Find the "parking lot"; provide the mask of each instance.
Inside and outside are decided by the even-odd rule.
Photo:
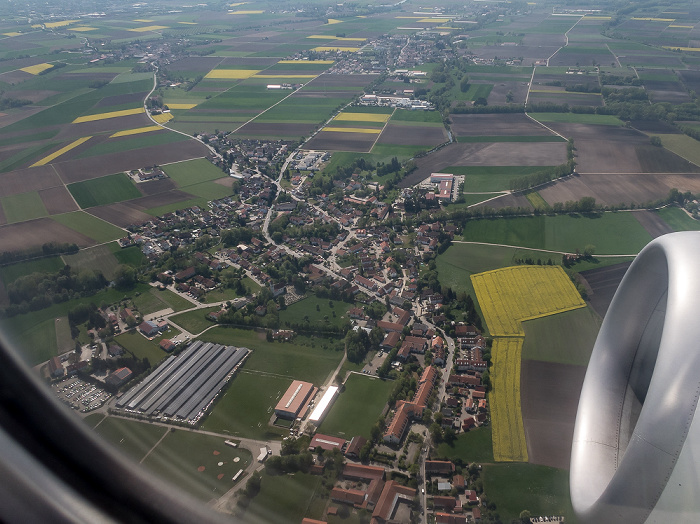
[[[54,384],[53,383],[52,388],[54,392],[61,401],[73,409],[83,412],[91,411],[102,406],[112,395],[101,388],[75,377],[70,377],[62,381]]]

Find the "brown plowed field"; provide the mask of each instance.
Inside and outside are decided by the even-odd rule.
[[[516,113],[512,114],[454,114],[449,117],[452,122],[451,129],[455,136],[479,136],[483,135],[494,136],[551,136],[551,132],[541,125],[529,118],[524,114]]]
[[[85,73],[68,73],[59,75],[55,78],[57,81],[61,81],[68,80],[73,81],[76,79],[80,79],[84,82],[95,81],[104,81],[109,82],[115,78],[118,73],[102,72],[96,70],[95,72]]]
[[[263,69],[277,63],[278,59],[274,57],[227,57],[221,62],[220,67],[225,68],[230,68],[236,66],[248,66],[252,68],[259,68]]]
[[[204,145],[194,140],[156,146],[130,151],[128,155],[122,152],[61,162],[52,165],[66,184],[97,178],[110,174],[139,168],[155,164],[161,164],[203,157],[207,155],[209,151]]]
[[[14,91],[8,91],[3,94],[8,98],[26,99],[36,103],[49,97],[59,93],[59,91],[47,90],[18,90]]]
[[[276,123],[250,122],[239,129],[234,133],[237,135],[256,135],[269,136],[292,137],[297,137],[308,136],[316,128],[316,124],[288,123]]]
[[[319,133],[304,145],[304,149],[336,151],[361,152],[369,152],[377,136],[376,134],[356,133],[325,131]]]
[[[65,186],[61,185],[56,187],[39,191],[38,193],[49,215],[64,213],[78,210],[79,208]]]
[[[75,243],[82,247],[94,244],[92,239],[48,218],[39,219],[7,225],[0,227],[0,243],[3,251],[19,251],[40,246],[48,242],[60,242]]]
[[[93,135],[95,134],[154,125],[152,121],[147,117],[145,113],[140,114],[131,115],[86,122],[65,126],[63,131],[59,134],[59,138],[80,137]],[[109,108],[105,108],[106,113]]]
[[[670,189],[676,188],[682,191],[700,192],[700,175],[694,174],[637,174],[633,175],[619,174],[585,174],[558,180],[554,183],[538,190],[541,196],[551,205],[557,202],[565,202],[569,200],[577,200],[584,196],[590,196],[596,199],[597,203],[604,205],[617,205],[623,203],[631,203],[640,204],[666,197]]]
[[[425,179],[432,173],[449,166],[510,166],[514,165],[531,166],[554,165],[563,163],[566,159],[566,146],[565,142],[527,143],[453,143],[428,156],[415,160],[418,168],[406,178],[400,182],[399,187],[409,187]]]
[[[559,46],[556,45],[545,47],[529,45],[521,45],[516,47],[496,46],[492,45],[473,49],[473,52],[480,57],[485,58],[492,58],[495,56],[514,56],[523,57],[523,66],[530,66],[537,60],[545,60],[555,52],[556,52]]]
[[[657,213],[645,210],[632,212],[635,218],[654,239],[665,234],[675,232]]]
[[[23,119],[40,112],[46,108],[43,107],[25,106],[18,109],[17,112],[0,117],[0,128],[8,126]]]
[[[509,92],[513,94],[513,98],[512,102],[518,104],[524,104],[528,90],[527,81],[507,81],[494,84],[494,86],[487,100],[489,105],[504,105],[508,103],[506,99]]]
[[[5,83],[11,85],[19,84],[32,78],[36,76],[26,72],[19,70],[10,71],[5,73],[0,74],[0,81]]]
[[[426,150],[445,142],[448,140],[444,127],[408,126],[403,125],[388,124],[381,134],[377,144],[409,145],[426,146]]]
[[[5,196],[27,192],[40,190],[62,185],[61,181],[50,165],[33,168],[23,169],[0,174],[0,195]]]
[[[146,196],[153,195],[174,189],[178,186],[170,179],[169,178],[165,179],[157,180],[146,182],[136,184],[136,187]]]
[[[145,210],[170,204],[180,202],[194,198],[192,195],[179,190],[174,190],[163,193],[143,197],[129,201],[128,204],[135,207],[137,209]]]
[[[7,223],[7,220],[5,215],[4,210],[0,204],[0,225],[3,225]]]
[[[700,168],[665,149],[651,146],[647,136],[633,129],[611,126],[580,124],[549,123],[548,126],[565,136],[573,139],[576,150],[577,172],[582,173],[687,173],[700,172]]]
[[[531,92],[529,98],[528,102],[532,104],[542,103],[565,104],[572,106],[593,106],[595,107],[603,105],[603,100],[601,96],[596,94],[575,94],[556,92],[549,93]]]
[[[615,293],[625,273],[632,262],[631,261],[601,268],[581,272],[580,275],[585,279],[592,291],[589,295],[589,303],[600,317],[604,317]]]
[[[500,209],[508,207],[514,208],[519,207],[529,209],[533,209],[532,206],[526,197],[520,194],[507,194],[500,197],[490,200],[486,203],[476,207],[487,208],[491,208]]]
[[[530,360],[523,360],[521,370],[521,407],[530,463],[565,469],[569,469],[570,457],[575,419],[581,390],[586,371],[586,367]]]
[[[135,208],[131,202],[127,203],[119,203],[103,206],[94,207],[86,211],[87,212],[119,227],[126,227],[133,224],[139,225],[152,219],[153,217],[139,209]]]

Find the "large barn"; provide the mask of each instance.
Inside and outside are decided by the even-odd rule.
[[[276,406],[275,411],[278,417],[288,419],[295,419],[304,413],[317,390],[311,383],[295,380],[289,387]]]

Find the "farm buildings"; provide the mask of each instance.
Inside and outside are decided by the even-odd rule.
[[[294,419],[304,412],[313,398],[317,390],[311,383],[295,380],[289,387],[278,403],[275,408],[275,412],[278,417],[288,419]]]
[[[195,341],[180,355],[170,357],[142,382],[129,391],[117,402],[116,407],[127,411],[146,415],[186,421],[192,424],[196,423],[230,377],[250,351],[246,348],[238,348],[199,341]]]

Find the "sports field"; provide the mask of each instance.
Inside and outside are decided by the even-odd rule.
[[[359,374],[351,374],[345,383],[345,390],[337,396],[337,397],[318,430],[323,433],[350,439],[355,436],[359,435],[369,439],[371,427],[376,423],[386,404],[388,397],[394,386],[393,382],[370,377]]]

